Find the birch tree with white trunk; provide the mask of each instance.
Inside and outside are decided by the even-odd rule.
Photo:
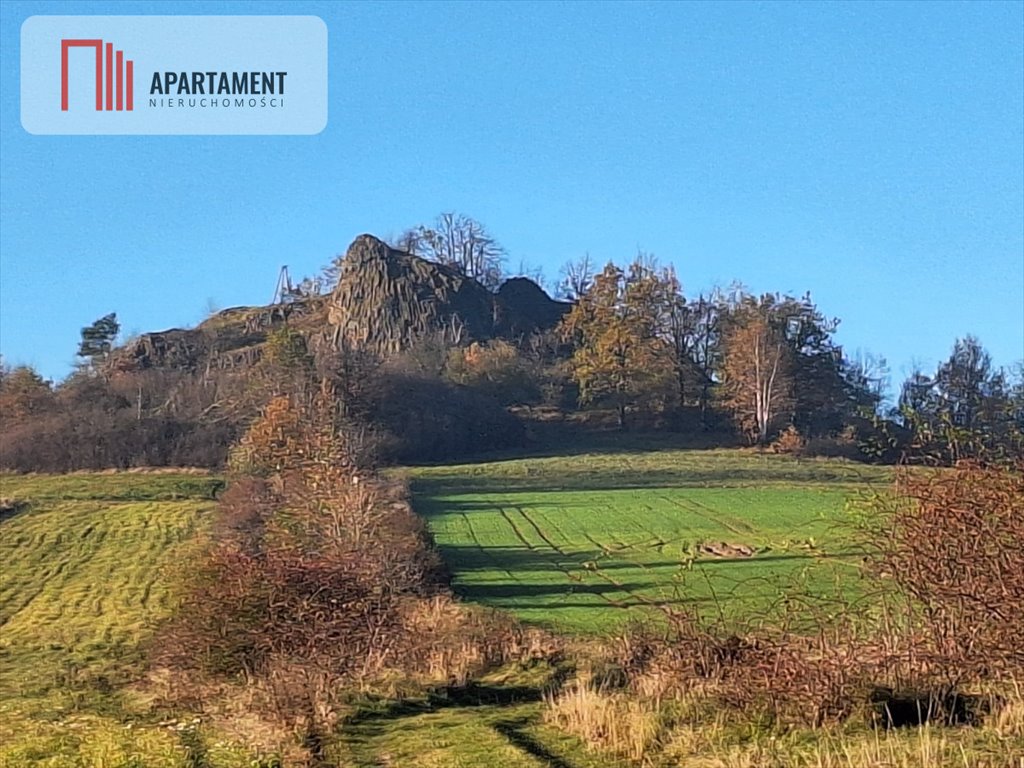
[[[737,309],[724,340],[725,350],[720,373],[720,403],[733,417],[740,430],[753,442],[764,445],[780,425],[791,417],[794,399],[794,385],[792,373],[792,350],[782,329],[775,326],[759,304],[752,303]]]

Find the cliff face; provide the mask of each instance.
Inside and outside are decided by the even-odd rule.
[[[452,269],[391,248],[372,235],[360,235],[350,246],[345,256],[339,283],[331,295],[328,319],[335,331],[336,339],[354,347],[385,353],[400,351],[427,334],[439,331],[476,339],[489,338],[494,324],[492,295],[482,285]]]
[[[408,347],[418,339],[433,333],[443,333],[449,343],[502,337],[512,339],[555,326],[570,306],[550,299],[539,286],[525,278],[513,278],[502,285],[497,294],[492,293],[479,283],[453,269],[392,248],[372,235],[361,235],[350,246],[344,259],[341,278],[330,298],[328,320],[339,343],[383,353],[391,353]]]

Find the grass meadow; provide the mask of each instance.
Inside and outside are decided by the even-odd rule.
[[[685,607],[735,618],[773,617],[782,593],[807,595],[808,601],[827,611],[830,601],[855,599],[858,589],[858,553],[849,501],[883,489],[890,473],[884,469],[831,461],[797,461],[787,457],[730,450],[708,451],[661,450],[644,453],[597,453],[413,469],[412,476],[417,509],[424,515],[454,577],[454,587],[464,598],[515,612],[522,620],[566,633],[601,634],[620,629],[625,622],[650,620],[659,604]]]
[[[1024,697],[983,729],[920,728],[885,735],[857,722],[834,730],[777,732],[690,704],[655,711],[617,693],[572,685],[591,643],[630,620],[657,617],[656,603],[667,601],[740,616],[771,615],[781,587],[793,584],[824,597],[858,590],[846,508],[848,499],[885,488],[889,470],[828,461],[806,461],[734,451],[634,451],[615,453],[585,451],[557,456],[409,469],[416,509],[426,517],[463,598],[512,611],[525,621],[567,634],[574,658],[563,663],[501,669],[456,690],[443,687],[399,700],[356,692],[324,754],[327,766],[342,768],[611,768],[644,765],[714,768],[1007,767],[1024,767]],[[183,473],[85,473],[62,476],[0,476],[0,496],[26,501],[0,521],[0,766],[45,766],[49,768],[263,768],[276,764],[223,723],[160,709],[141,683],[147,639],[174,605],[177,572],[201,544],[222,482],[214,476]],[[756,549],[752,557],[712,555],[700,549],[711,541]]]
[[[143,675],[144,645],[154,627],[173,608],[173,568],[182,561],[211,516],[220,479],[200,474],[162,473],[79,473],[62,476],[0,476],[0,496],[27,503],[0,523],[0,766],[72,766],[86,768],[138,768],[142,766],[184,766],[202,750],[209,765],[242,765],[247,751],[235,745],[201,746],[194,729],[167,722],[133,691],[133,684]]]

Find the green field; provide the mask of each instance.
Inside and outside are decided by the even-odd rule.
[[[880,488],[888,478],[887,470],[834,461],[799,461],[783,456],[725,451],[664,450],[641,453],[597,453],[416,469],[412,473],[417,510],[425,516],[454,577],[455,590],[468,599],[512,611],[526,621],[565,631],[599,633],[617,628],[630,619],[650,617],[653,605],[667,604],[745,618],[773,616],[782,590],[805,592],[818,599],[847,598],[856,593],[858,553],[852,544],[847,501]],[[719,543],[754,550],[754,556],[714,546]],[[719,553],[701,551],[709,545]]]
[[[174,603],[169,574],[211,515],[220,480],[206,475],[122,473],[51,476],[0,476],[0,497],[29,502],[0,523],[0,765],[89,766],[180,766],[189,749],[180,732],[158,724],[159,718],[131,695],[131,684],[143,675],[143,643]],[[238,753],[225,747],[225,756]]]
[[[854,573],[843,526],[845,499],[883,486],[889,471],[833,462],[806,462],[734,451],[594,453],[411,470],[417,509],[426,516],[451,569],[456,589],[472,600],[507,608],[529,621],[584,634],[610,631],[629,618],[651,615],[650,601],[694,602],[739,614],[768,610],[780,585],[796,580],[824,593],[836,589],[835,574]],[[176,569],[203,539],[221,483],[216,477],[185,474],[83,474],[0,478],[0,496],[29,502],[0,518],[0,766],[66,768],[252,768],[260,755],[231,720],[192,722],[158,707],[144,684],[146,640],[174,604]],[[400,701],[357,695],[326,747],[327,765],[347,768],[416,767],[612,768],[634,764],[591,749],[552,722],[543,696],[573,671],[571,662],[499,669],[459,690],[440,687]],[[728,724],[710,712],[666,725],[664,751],[653,765],[842,767],[867,765],[1000,766],[1015,749],[1011,730],[908,731],[881,736],[856,723],[834,732],[771,732],[744,724]],[[752,558],[701,556],[697,545],[714,539],[758,548]]]

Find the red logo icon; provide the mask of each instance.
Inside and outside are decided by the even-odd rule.
[[[69,111],[69,50],[73,47],[91,47],[95,49],[95,111],[133,111],[133,60],[125,59],[122,50],[115,51],[112,43],[105,43],[100,39],[61,39],[61,111]]]

